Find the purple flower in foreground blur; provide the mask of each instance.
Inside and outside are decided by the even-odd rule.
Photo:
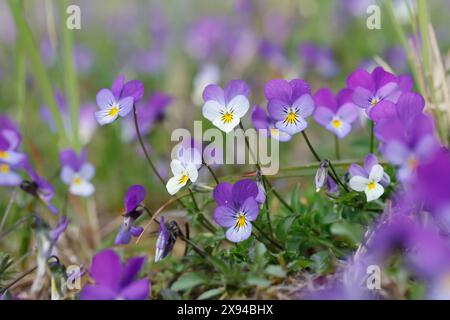
[[[364,191],[368,202],[378,199],[384,192],[384,187],[390,183],[390,178],[384,171],[382,166],[378,164],[378,161],[375,155],[371,154],[368,154],[365,159],[364,164],[364,168],[356,164],[352,164],[349,169],[349,172],[351,176],[349,183],[349,186],[354,190],[360,192]]]
[[[289,141],[292,137],[291,135],[283,131],[282,131],[275,127],[276,121],[272,120],[264,111],[263,109],[255,105],[252,114],[252,123],[256,130],[266,130],[268,136],[280,141]]]
[[[291,136],[306,129],[307,125],[305,119],[311,115],[314,111],[314,102],[310,93],[310,86],[304,81],[300,79],[296,79],[289,81],[289,82],[283,79],[275,79],[267,82],[264,88],[264,92],[268,102],[267,108],[270,116],[275,121],[275,127]]]
[[[248,239],[252,232],[252,226],[251,222],[257,219],[259,212],[259,207],[256,198],[260,192],[256,183],[249,179],[245,179],[237,182],[233,185],[227,182],[222,182],[216,186],[213,192],[214,198],[218,206],[214,211],[214,219],[217,224],[228,229],[226,232],[226,238],[233,242],[239,242]]]
[[[333,52],[330,48],[320,46],[316,44],[308,42],[309,43],[304,43],[299,46],[298,51],[301,60],[305,65],[306,69],[312,69],[318,72],[322,77],[330,78],[336,76],[339,71],[339,68],[334,59]]]
[[[161,217],[159,225],[159,232],[156,244],[155,263],[161,260],[167,256],[172,250],[176,240],[176,237],[171,233],[169,229],[169,225],[165,222],[164,217]]]
[[[375,134],[378,139],[383,142],[381,149],[383,156],[390,162],[400,168],[397,174],[399,180],[403,182],[407,182],[414,178],[416,169],[419,164],[432,158],[435,151],[439,148],[439,144],[434,135],[434,125],[431,117],[423,113],[425,102],[423,98],[418,94],[414,93],[405,93],[400,96],[395,107],[396,113],[391,117],[385,118],[376,123],[375,128]]]
[[[144,300],[148,298],[150,290],[150,283],[148,278],[137,280],[136,279],[145,262],[145,257],[132,257],[123,265],[118,254],[113,249],[106,249],[94,255],[90,272],[91,277],[95,280],[95,285],[85,285],[79,297],[83,300]]]
[[[26,155],[17,151],[21,141],[21,136],[19,132],[17,124],[13,122],[10,118],[5,115],[0,114],[0,185],[7,186],[19,186],[22,180],[20,176],[15,171],[21,168],[26,160]]]
[[[135,224],[136,219],[142,214],[142,210],[139,206],[146,196],[146,191],[144,187],[140,185],[132,185],[127,191],[125,198],[125,206],[126,212],[123,216],[123,221],[121,225],[119,233],[117,235],[114,244],[128,244],[130,241],[132,236],[137,238],[143,231],[143,227],[136,227]]]
[[[342,89],[335,97],[331,90],[327,88],[319,89],[314,96],[316,107],[313,117],[316,121],[341,139],[343,139],[352,129],[351,125],[358,117],[358,108],[352,101],[352,91],[348,89]]]
[[[356,105],[365,109],[367,114],[373,121],[377,121],[385,117],[395,113],[395,104],[402,92],[411,91],[412,87],[412,79],[408,76],[397,76],[385,71],[382,67],[377,67],[370,73],[362,69],[358,69],[348,76],[347,81],[347,86],[353,90],[353,100]]]
[[[102,89],[98,92],[96,97],[97,103],[101,110],[95,112],[96,118],[100,125],[103,125],[111,123],[119,116],[124,117],[132,110],[134,104],[138,103],[142,98],[144,94],[144,87],[141,81],[133,80],[125,83],[125,77],[121,74],[114,82],[111,89]]]
[[[249,102],[248,98],[250,90],[246,83],[241,80],[231,80],[224,89],[217,85],[211,84],[206,87],[203,92],[203,96],[204,104],[202,110],[203,116],[212,122],[217,127],[226,133],[230,132],[240,123],[240,119],[245,115],[249,108]]]
[[[60,152],[61,174],[60,173],[61,179],[65,184],[69,185],[69,190],[71,194],[86,197],[91,195],[95,192],[95,187],[90,181],[93,177],[95,173],[95,169],[93,165],[87,162],[85,148],[81,152],[79,157],[73,149],[67,149]]]
[[[138,119],[138,123],[140,131],[142,136],[149,134],[156,123],[162,120],[165,114],[166,109],[172,102],[173,98],[170,96],[162,92],[154,92],[147,101],[147,102],[143,104],[136,110]],[[136,131],[134,125],[134,118],[129,117],[123,120],[123,125],[122,135],[126,142],[136,138]]]

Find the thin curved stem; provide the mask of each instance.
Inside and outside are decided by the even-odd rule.
[[[269,237],[265,232],[263,232],[261,228],[258,227],[256,223],[254,223],[252,224],[259,233],[265,237],[268,241],[279,249],[282,250],[284,250],[284,247],[273,239],[274,238]]]
[[[372,153],[373,153],[374,149],[374,143],[375,145],[374,138],[374,122],[372,121],[370,121],[370,147],[369,152]]]
[[[219,184],[220,182],[218,178],[213,170],[209,165],[204,162],[204,164],[210,173],[214,180],[215,180],[216,184]]]
[[[16,187],[14,188],[7,206],[1,222],[0,225],[0,232],[2,231],[10,212],[13,204],[15,200],[17,194],[18,188]]]

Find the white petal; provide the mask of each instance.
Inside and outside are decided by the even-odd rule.
[[[80,178],[79,182],[77,183],[71,183],[69,191],[73,194],[76,195],[80,196],[87,197],[93,194],[95,190],[95,188],[92,183],[91,183],[87,180]]]
[[[175,176],[181,176],[184,171],[186,170],[181,161],[177,159],[173,159],[175,160],[172,160],[170,165],[172,173]]]
[[[360,192],[365,190],[369,182],[369,180],[364,177],[359,176],[355,176],[350,179],[349,184],[350,188],[356,191]]]
[[[103,109],[95,112],[95,116],[97,121],[100,125],[103,125],[111,123],[115,120],[116,120],[118,116],[118,112],[117,114],[113,116],[109,115],[109,112],[111,108],[106,108],[108,109]]]
[[[384,187],[377,183],[375,183],[375,187],[373,189],[369,189],[368,186],[365,190],[365,193],[367,198],[367,202],[369,202],[378,199],[384,192]]]
[[[80,176],[87,180],[91,180],[93,177],[95,173],[95,167],[90,163],[86,163],[80,168],[79,172],[78,172]]]
[[[169,194],[172,195],[176,194],[185,184],[186,186],[186,182],[182,183],[180,183],[181,177],[183,176],[175,176],[171,178],[167,181],[166,188]]]
[[[228,103],[227,108],[228,110],[232,110],[235,116],[242,118],[247,112],[249,108],[249,100],[243,95],[240,95],[236,96]]]
[[[383,167],[380,165],[378,164],[373,166],[369,175],[369,180],[374,180],[372,181],[379,182],[383,178],[384,172]]]
[[[193,182],[193,183],[197,180],[198,176],[198,171],[196,166],[194,165],[196,164],[188,164],[188,166],[186,168],[188,176],[191,182]]]
[[[225,107],[214,100],[209,100],[203,105],[202,110],[203,116],[212,122],[213,121],[221,115],[221,111],[225,110]]]
[[[221,116],[217,117],[213,122],[214,125],[218,128],[226,133],[228,133],[232,131],[235,127],[239,125],[240,119],[240,118],[235,115],[237,114],[234,114],[234,116],[231,122],[227,123],[224,123],[222,120]]]
[[[71,167],[67,166],[63,166],[61,170],[60,176],[62,181],[66,184],[69,185],[71,184],[75,173],[74,171]]]
[[[25,159],[25,154],[19,152],[15,152],[15,151],[10,150],[8,151],[0,151],[0,160],[7,164],[14,165],[19,163]]]

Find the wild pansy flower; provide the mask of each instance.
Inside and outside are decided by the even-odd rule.
[[[391,117],[385,118],[377,122],[374,129],[375,134],[378,139],[383,142],[381,149],[384,158],[393,164],[399,167],[397,174],[399,180],[403,182],[407,182],[414,178],[417,166],[421,163],[431,159],[440,146],[434,134],[434,126],[433,119],[429,116],[423,113],[425,102],[423,98],[418,94],[414,93],[405,93],[400,96],[395,108],[396,113]]]
[[[315,181],[316,192],[319,192],[322,187],[324,186],[327,181],[328,177],[328,169],[329,161],[327,160],[323,160],[320,164],[320,165],[317,171],[316,170]]]
[[[198,170],[201,166],[202,162],[202,157],[200,153],[197,149],[193,148],[185,148],[181,147],[178,151],[177,159],[173,159],[170,164],[171,170],[174,176],[167,181],[166,188],[170,195],[174,195],[176,193],[189,182],[195,183],[198,177]]]
[[[275,127],[291,136],[306,129],[307,123],[305,119],[311,115],[314,111],[314,102],[311,96],[310,87],[306,82],[300,79],[296,79],[289,81],[282,79],[269,80],[265,85],[264,90],[265,96],[269,102],[267,108],[270,116],[275,122]]]
[[[79,297],[83,300],[144,300],[148,298],[150,290],[150,282],[147,277],[137,280],[137,277],[145,263],[146,257],[131,257],[126,263],[122,263],[118,254],[113,249],[105,249],[94,256],[90,271],[90,275],[96,284],[85,285]]]
[[[412,79],[408,76],[396,76],[386,71],[382,67],[377,67],[370,73],[363,69],[358,69],[348,76],[347,81],[347,85],[353,92],[353,102],[359,107],[365,109],[367,114],[373,121],[377,121],[384,117],[391,115],[395,112],[395,105],[401,93],[407,91],[411,91],[412,87]]]
[[[128,244],[130,241],[132,236],[137,238],[143,231],[143,227],[136,227],[135,224],[136,219],[142,214],[142,208],[139,208],[140,204],[144,200],[146,196],[146,192],[145,188],[141,185],[134,185],[129,188],[125,196],[125,208],[126,212],[123,216],[123,221],[121,225],[119,233],[117,235],[114,244]]]
[[[291,135],[275,127],[276,121],[272,120],[264,111],[263,109],[255,105],[252,112],[252,123],[256,130],[266,130],[268,136],[272,137],[274,139],[281,141],[289,141],[292,137]]]
[[[378,199],[384,192],[384,187],[390,183],[390,178],[384,171],[383,167],[379,165],[376,156],[372,154],[368,154],[365,159],[364,164],[364,168],[356,164],[352,164],[349,169],[349,172],[351,176],[349,183],[349,186],[354,190],[358,192],[365,192],[366,196],[368,202]]]
[[[155,263],[161,260],[167,256],[172,250],[175,243],[176,239],[175,235],[170,231],[171,227],[167,222],[166,224],[163,216],[160,218],[158,238],[156,242]]]
[[[67,149],[60,152],[61,174],[60,173],[61,179],[65,184],[69,185],[69,190],[71,194],[86,197],[91,195],[95,192],[95,187],[90,181],[93,177],[95,173],[95,168],[91,163],[87,162],[85,149],[82,150],[79,157],[73,149]]]
[[[256,198],[259,193],[258,185],[253,181],[249,179],[245,179],[237,182],[233,185],[227,182],[222,182],[216,186],[213,192],[214,198],[218,206],[214,211],[214,219],[217,224],[228,229],[226,232],[226,238],[233,242],[239,242],[248,239],[252,232],[252,226],[251,222],[257,219],[259,212],[259,206]]]
[[[203,92],[203,96],[204,104],[202,110],[203,116],[212,122],[217,127],[226,133],[230,132],[240,123],[240,119],[245,115],[249,108],[249,102],[248,98],[250,90],[246,83],[241,80],[231,80],[224,89],[217,85],[211,84],[206,87]]]
[[[26,156],[22,153],[17,151],[21,141],[21,136],[17,126],[11,119],[4,115],[0,115],[0,162],[11,165],[16,165],[20,163],[25,160]]]
[[[101,110],[95,112],[95,116],[100,125],[103,125],[111,123],[119,116],[124,117],[132,110],[134,104],[138,103],[142,98],[144,94],[144,87],[141,81],[133,80],[125,83],[125,77],[121,74],[114,82],[111,89],[101,89],[97,94],[96,101]]]
[[[314,100],[316,105],[316,109],[313,115],[314,119],[328,130],[334,133],[338,138],[342,139],[349,134],[352,128],[352,124],[358,117],[358,108],[352,101],[352,91],[348,89],[343,89],[335,96],[331,90],[327,88],[323,88],[318,90],[314,96]]]

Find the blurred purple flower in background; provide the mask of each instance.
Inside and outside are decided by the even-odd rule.
[[[213,192],[214,198],[218,206],[214,211],[214,220],[219,225],[227,228],[226,235],[227,239],[233,242],[240,242],[249,238],[252,232],[252,226],[251,222],[257,219],[259,212],[259,206],[256,198],[260,191],[256,183],[248,178],[237,182],[233,185],[227,182],[222,182],[216,186]]]
[[[94,255],[90,272],[91,277],[95,280],[95,284],[85,285],[80,296],[82,300],[144,300],[148,298],[150,290],[150,282],[148,278],[136,279],[145,262],[145,257],[132,257],[123,265],[118,254],[113,249],[106,249]]]
[[[304,66],[307,71],[313,70],[323,77],[326,78],[331,78],[335,76],[339,73],[339,67],[335,61],[333,52],[331,48],[320,46],[316,44],[311,42],[307,42],[300,45],[298,51],[300,61]]]
[[[126,212],[123,216],[123,221],[121,225],[119,233],[117,235],[114,244],[128,244],[130,241],[132,236],[137,238],[143,231],[143,227],[136,227],[135,224],[136,219],[140,217],[142,213],[142,209],[138,207],[144,200],[146,196],[146,189],[141,185],[134,185],[129,188],[125,196],[125,208]]]
[[[93,165],[87,161],[86,149],[82,150],[79,157],[73,149],[66,149],[60,152],[61,174],[60,173],[61,179],[65,184],[69,185],[69,189],[70,193],[79,196],[87,197],[93,194],[95,190],[94,185],[90,181],[93,177],[95,173],[95,169]]]
[[[284,132],[290,135],[293,135],[304,130],[308,125],[305,119],[314,113],[314,102],[311,96],[310,86],[304,81],[300,79],[296,79],[289,81],[289,82],[283,79],[275,79],[267,82],[264,88],[264,94],[268,101],[267,109],[270,116],[275,121],[275,127]]]
[[[349,134],[352,128],[352,124],[358,117],[358,109],[352,100],[352,91],[348,89],[342,89],[335,97],[331,90],[327,88],[323,88],[318,90],[314,96],[314,99],[316,107],[313,117],[317,122],[333,133],[338,137],[342,139]]]

